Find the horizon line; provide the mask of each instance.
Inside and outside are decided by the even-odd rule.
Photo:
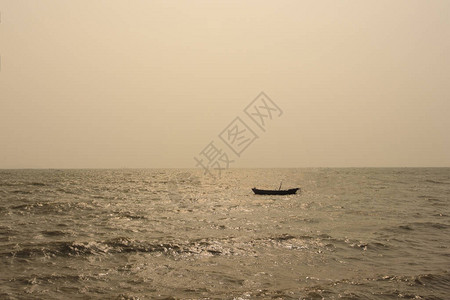
[[[232,169],[234,170],[245,169],[361,169],[365,168],[378,169],[388,169],[411,168],[450,168],[450,166],[310,166],[306,167],[232,167],[222,170],[224,171]],[[18,168],[0,168],[0,170],[124,170],[129,169],[127,170],[161,169],[188,169],[192,170],[196,169],[201,170],[203,169],[196,167],[64,167],[60,168],[54,167],[22,167]]]

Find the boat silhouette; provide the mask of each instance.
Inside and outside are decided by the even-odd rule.
[[[301,189],[299,188],[295,188],[284,190],[266,190],[254,188],[252,188],[252,190],[255,194],[260,195],[283,195],[296,194],[297,191]]]

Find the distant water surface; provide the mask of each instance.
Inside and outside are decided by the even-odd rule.
[[[370,169],[229,169],[216,181],[203,175],[201,169],[77,170],[0,170],[0,299],[306,299],[450,299],[450,168]],[[251,187],[277,189],[281,179],[284,187],[302,187],[302,193],[286,196],[254,196]]]

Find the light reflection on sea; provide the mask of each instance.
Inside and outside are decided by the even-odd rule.
[[[305,298],[390,299],[399,298],[446,299],[450,285],[450,216],[449,206],[450,182],[450,168],[407,169],[228,169],[218,181],[203,176],[201,169],[71,170],[0,170],[0,299],[64,299],[71,298],[146,299],[163,298],[216,299]],[[287,196],[259,196],[251,194],[251,187],[277,188],[281,179],[284,187],[302,187],[301,194]]]

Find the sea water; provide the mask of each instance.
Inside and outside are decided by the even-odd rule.
[[[231,169],[222,171],[221,178],[212,179],[198,169],[42,170],[0,170],[0,299],[395,299],[402,298],[425,299],[450,299],[450,168],[408,168],[394,169],[356,168],[324,169]],[[253,195],[251,188],[278,189],[282,179],[284,188],[302,187],[296,195],[278,196]]]

